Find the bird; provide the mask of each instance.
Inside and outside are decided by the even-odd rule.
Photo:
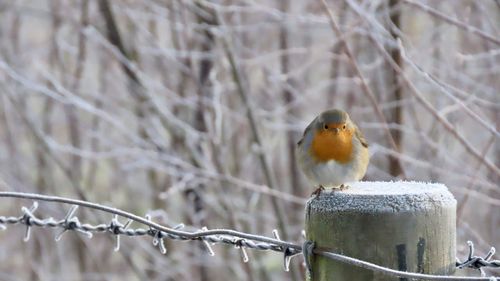
[[[297,142],[297,159],[299,166],[307,177],[317,188],[311,195],[318,195],[326,188],[338,188],[342,190],[348,187],[344,183],[362,180],[365,174],[368,166],[370,155],[369,157],[368,143],[363,134],[357,126],[350,118],[346,111],[339,109],[330,109],[319,114],[306,128],[301,139]]]

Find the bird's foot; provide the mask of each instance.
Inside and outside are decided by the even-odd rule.
[[[311,193],[311,198],[314,194],[315,197],[318,197],[321,193],[321,192],[325,190],[325,189],[321,184],[318,188]]]
[[[341,184],[339,188],[341,192],[342,191],[347,189],[350,187],[347,185]]]

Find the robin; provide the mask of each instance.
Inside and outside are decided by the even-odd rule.
[[[302,138],[297,145],[297,156],[299,164],[307,177],[314,185],[319,187],[310,195],[318,195],[327,187],[345,189],[344,183],[360,180],[365,175],[369,161],[368,144],[362,133],[346,112],[338,109],[334,109],[323,112],[312,121],[306,128]]]

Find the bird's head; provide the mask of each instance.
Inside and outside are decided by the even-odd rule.
[[[333,137],[341,137],[351,135],[350,133],[354,128],[353,124],[348,115],[345,111],[338,109],[333,109],[321,113],[317,120],[315,128],[317,132],[321,132],[327,135],[331,135]]]
[[[351,160],[352,148],[352,138],[355,133],[355,127],[348,115],[345,111],[337,109],[333,109],[324,112],[319,115],[314,126],[314,135],[311,147],[311,152],[313,156],[317,161],[322,162],[331,160],[335,160],[342,163],[345,163]]]

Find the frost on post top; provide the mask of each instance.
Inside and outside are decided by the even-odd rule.
[[[326,212],[337,211],[372,212],[398,212],[433,209],[438,205],[442,207],[447,206],[452,207],[456,205],[456,201],[445,185],[433,183],[399,181],[397,182],[359,182],[347,183],[349,188],[341,191],[337,190],[330,192],[330,188],[323,192],[316,198],[312,197],[308,203],[308,207],[317,211],[322,211]]]

